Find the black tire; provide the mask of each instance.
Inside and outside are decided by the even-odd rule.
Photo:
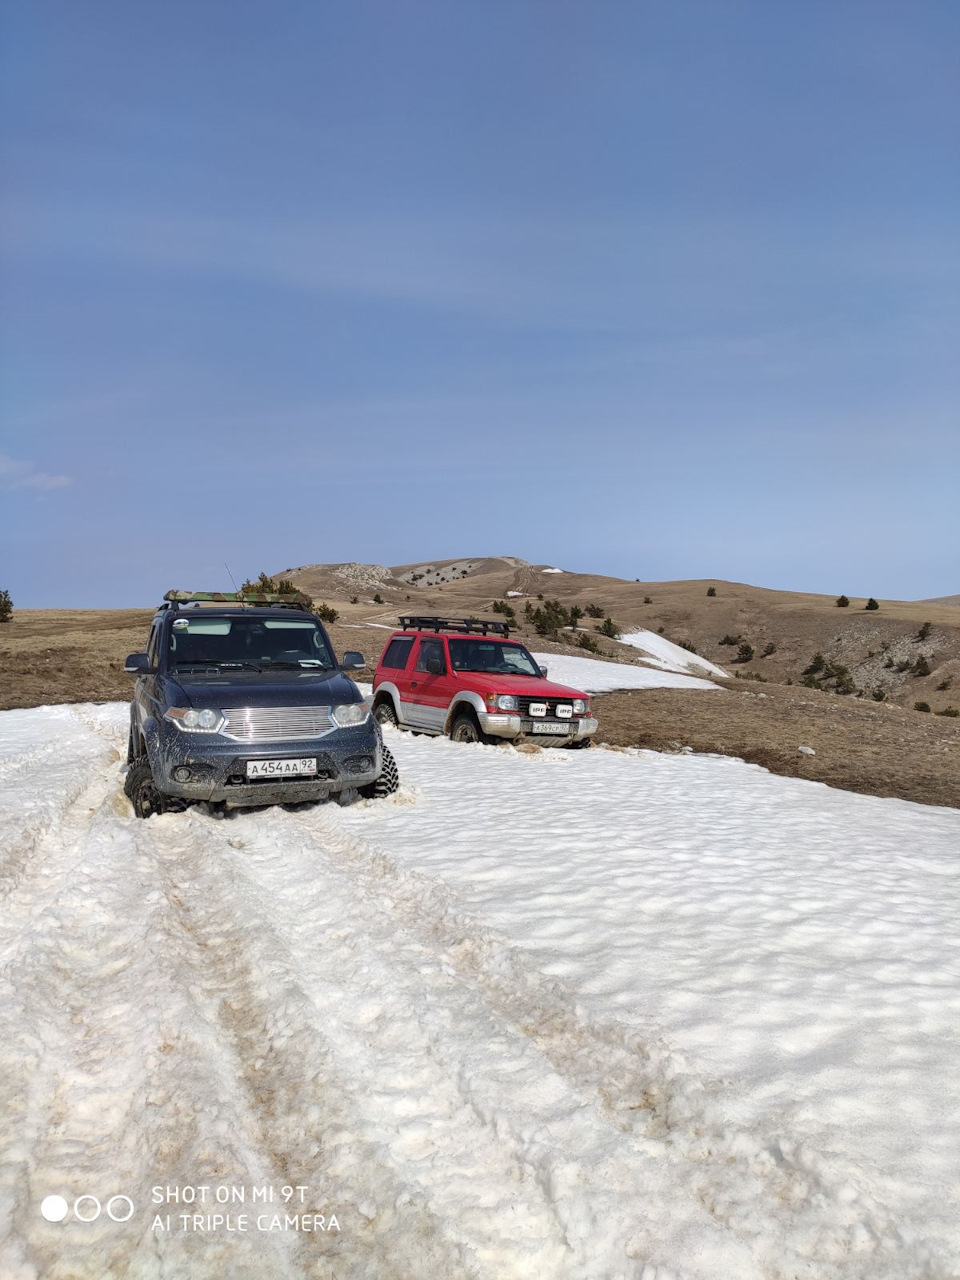
[[[387,698],[385,698],[375,705],[373,713],[375,718],[379,724],[394,727],[398,727],[398,718],[392,702]]]
[[[125,793],[131,801],[137,818],[145,819],[169,811],[169,798],[163,795],[156,786],[148,759],[144,756],[140,756],[132,762],[127,772],[124,787]]]
[[[592,743],[592,739],[589,736],[581,739],[570,742],[567,744],[570,749],[586,749],[591,747]]]
[[[483,732],[474,716],[470,713],[460,713],[455,718],[450,730],[450,737],[452,741],[466,743],[479,743],[488,744],[493,740]]]
[[[382,767],[380,776],[372,783],[360,788],[360,794],[363,798],[370,799],[383,798],[397,791],[399,786],[399,772],[394,758],[388,747],[382,745]]]

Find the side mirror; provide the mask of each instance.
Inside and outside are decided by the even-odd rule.
[[[342,669],[355,670],[366,668],[366,661],[362,653],[355,651],[345,651],[340,665]]]
[[[541,676],[542,677],[546,678],[548,674],[548,669],[545,665],[540,665],[538,669]]]
[[[124,666],[124,671],[129,674],[140,675],[155,674],[155,669],[151,668],[149,656],[145,653],[136,653],[130,655],[125,659]]]
[[[444,669],[442,660],[439,658],[428,658],[426,664],[426,672],[432,675],[442,675]]]

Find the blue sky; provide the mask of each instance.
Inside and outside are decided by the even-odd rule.
[[[397,563],[442,556],[511,554],[568,568],[651,580],[713,576],[784,588],[911,598],[960,591],[960,359],[960,86],[956,74],[960,5],[930,2],[471,0],[248,3],[244,0],[20,0],[2,5],[2,162],[5,184],[0,465],[0,582],[20,606],[152,605],[168,587],[224,588],[226,560],[237,577],[303,563],[348,560]]]

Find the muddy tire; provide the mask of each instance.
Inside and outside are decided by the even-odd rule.
[[[493,740],[480,729],[479,725],[474,716],[468,713],[461,713],[455,718],[450,730],[450,737],[452,741],[464,743],[483,743],[488,744]]]
[[[144,756],[140,756],[131,763],[125,779],[124,790],[133,805],[135,815],[139,818],[144,819],[169,811],[169,798],[163,795],[156,786],[148,759]]]
[[[377,703],[373,712],[374,717],[380,725],[387,725],[393,727],[398,727],[398,718],[392,702],[388,698],[384,698],[381,702]]]
[[[375,799],[385,797],[396,792],[399,786],[399,772],[394,758],[388,747],[382,745],[382,768],[380,776],[372,783],[360,788],[360,795],[367,799]]]

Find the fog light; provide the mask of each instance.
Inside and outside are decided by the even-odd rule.
[[[174,769],[173,774],[175,780],[181,783],[189,781],[191,774],[190,768],[183,766],[179,766]]]
[[[344,771],[348,773],[365,773],[373,769],[374,765],[373,759],[367,756],[351,757],[345,762]]]

